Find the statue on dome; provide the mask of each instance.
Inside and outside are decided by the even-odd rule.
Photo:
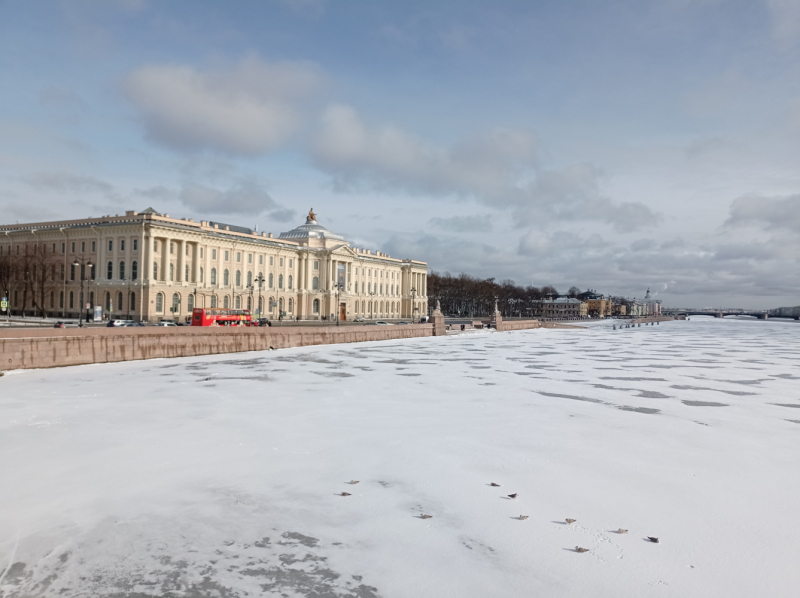
[[[313,208],[311,208],[308,214],[308,215],[307,219],[310,221],[316,221],[316,215],[313,211]]]

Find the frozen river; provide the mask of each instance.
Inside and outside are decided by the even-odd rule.
[[[800,342],[796,323],[697,319],[632,329],[542,330],[467,335],[9,373],[0,380],[0,596],[228,597],[260,596],[373,597],[707,597],[797,596],[800,580]]]

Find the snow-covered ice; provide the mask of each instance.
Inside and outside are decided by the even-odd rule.
[[[457,597],[798,596],[800,585],[800,372],[798,326],[792,322],[697,319],[629,329],[543,330],[465,335],[9,373],[0,380],[0,592],[1,596],[230,597],[254,596],[381,597]]]

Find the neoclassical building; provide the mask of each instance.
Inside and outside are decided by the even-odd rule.
[[[272,234],[217,222],[173,218],[149,208],[143,211],[81,220],[0,226],[0,264],[12,265],[0,292],[8,294],[11,313],[34,313],[38,305],[54,316],[75,317],[87,306],[100,306],[106,315],[153,322],[163,319],[184,320],[195,307],[241,308],[270,318],[313,319],[415,319],[427,313],[427,263],[418,260],[393,258],[380,252],[351,247],[348,242],[319,224],[312,209],[305,223],[275,238]]]

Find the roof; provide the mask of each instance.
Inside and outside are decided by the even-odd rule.
[[[285,239],[305,239],[309,238],[328,239],[338,241],[344,241],[344,237],[333,233],[316,222],[315,218],[312,218],[310,214],[305,223],[291,230],[280,234],[278,238]]]

